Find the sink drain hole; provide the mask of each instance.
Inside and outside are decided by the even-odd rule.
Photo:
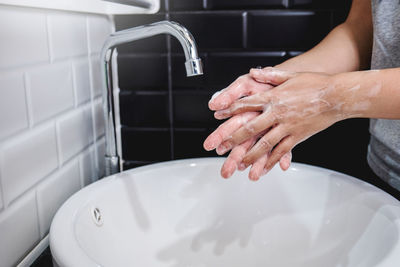
[[[100,211],[99,208],[95,207],[92,210],[92,217],[94,221],[94,222],[97,226],[101,226],[103,223],[103,219]]]

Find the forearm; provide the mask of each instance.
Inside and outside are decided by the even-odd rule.
[[[390,119],[400,119],[400,68],[387,69],[372,71],[364,71],[345,73],[339,74],[332,76],[333,92],[336,102],[340,107],[344,118],[351,118],[356,117]]]
[[[298,56],[288,60],[283,63],[276,66],[277,68],[290,71],[299,72],[323,72],[331,74],[368,69],[372,47],[372,35],[373,31],[370,1],[360,0],[354,0],[352,8],[346,22],[338,26],[333,30],[315,47],[309,51]]]

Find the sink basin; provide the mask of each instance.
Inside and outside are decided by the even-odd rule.
[[[285,173],[276,167],[258,182],[248,181],[247,172],[237,173],[228,180],[220,178],[219,173],[224,158],[202,158],[167,162],[138,168],[103,179],[83,189],[71,197],[58,211],[51,225],[50,244],[55,263],[59,266],[125,266],[156,267],[173,266],[198,267],[202,266],[223,267],[271,266],[275,267],[352,266],[400,266],[400,203],[388,194],[373,186],[352,177],[325,169],[296,163]]]

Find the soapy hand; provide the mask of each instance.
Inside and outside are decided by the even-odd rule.
[[[259,93],[273,88],[273,86],[267,83],[258,83],[248,74],[240,77],[227,88],[215,94],[209,102],[209,106],[211,110],[218,110],[226,108],[233,104],[237,100],[243,97]],[[209,150],[215,149],[219,155],[224,154],[226,151],[221,152],[222,148],[220,144],[246,123],[261,113],[257,112],[249,112],[240,114],[234,116],[224,123],[219,126],[217,130],[212,133],[204,142],[204,149]],[[248,151],[257,141],[257,137],[253,137],[232,148],[232,150],[221,169],[221,175],[226,178],[230,177],[236,169],[243,170],[247,167],[242,162],[244,156]],[[264,166],[268,156],[266,154],[253,164],[249,176],[255,180],[263,174],[264,170]],[[291,152],[289,152],[281,158],[280,163],[282,169],[286,170],[289,168],[291,160]]]
[[[266,68],[262,70],[252,69],[249,76],[260,83],[266,83],[277,86],[271,89],[259,92],[237,100],[233,103],[228,101],[218,106],[209,106],[215,111],[215,118],[224,119],[246,112],[256,112],[261,113],[245,123],[228,137],[224,136],[222,143],[214,144],[218,146],[217,151],[222,154],[251,138],[262,136],[258,141],[244,156],[240,166],[248,166],[264,159],[264,163],[262,174],[268,171],[287,153],[291,151],[294,146],[316,133],[328,127],[334,123],[342,119],[341,108],[340,96],[336,94],[329,75],[318,73],[296,73],[283,71],[273,68]],[[251,87],[251,82],[241,85],[244,87]],[[251,179],[257,180],[259,176],[250,176]],[[211,135],[219,135],[217,130]]]

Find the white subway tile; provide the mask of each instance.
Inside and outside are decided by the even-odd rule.
[[[94,153],[94,149],[95,148],[91,147],[83,153],[80,157],[80,164],[81,178],[81,182],[82,186],[85,186],[91,183],[96,180],[95,167],[95,162],[94,162],[96,158]]]
[[[73,62],[73,68],[74,84],[76,95],[77,103],[78,105],[86,102],[90,100],[90,82],[89,63],[87,58],[85,58],[85,59]]]
[[[96,143],[97,159],[97,177],[100,178],[104,177],[105,173],[105,139],[103,138]]]
[[[7,68],[39,62],[44,62],[49,61],[49,54],[47,41],[46,24],[46,17],[44,13],[40,11],[32,9],[27,9],[5,6],[1,6],[0,11],[0,34],[1,38],[0,47],[0,68]]]
[[[97,96],[101,95],[102,91],[101,77],[101,73],[100,58],[99,59],[100,56],[96,54],[91,57],[91,71],[93,99],[94,98]]]
[[[50,46],[54,59],[57,59],[75,56],[84,55],[88,53],[88,49],[86,27],[86,19],[85,15],[81,14],[65,13],[56,12],[53,14],[49,15],[48,21],[49,25]]]
[[[28,77],[32,111],[32,118],[34,124],[53,116],[69,108],[73,107],[74,101],[72,81],[72,69],[70,65],[71,64],[64,63],[60,64],[53,64],[41,67],[28,72]]]
[[[104,115],[102,103],[102,99],[100,98],[95,102],[94,107],[94,116],[95,134],[96,138],[98,138],[104,135],[105,130],[104,121]]]
[[[6,205],[42,179],[51,172],[56,169],[58,164],[55,131],[54,124],[50,124],[28,132],[21,136],[15,139],[7,141],[1,149],[0,160],[2,185],[3,187],[4,200]]]
[[[1,75],[0,78],[0,139],[10,135],[20,130],[28,127],[28,122],[26,101],[23,77],[23,75],[15,73],[13,74]]]
[[[2,210],[4,206],[3,201],[3,196],[1,186],[1,176],[0,179],[0,213],[1,211]]]
[[[93,142],[93,124],[92,120],[91,107],[87,105],[87,107],[77,109],[70,113],[62,117],[57,123],[57,129],[59,141],[61,158],[61,162],[64,163],[72,157],[82,151],[86,147]]]
[[[21,261],[24,256],[39,242],[39,231],[35,195],[33,191],[25,195],[4,211],[0,213],[0,231],[1,235],[0,242],[0,252],[1,266],[14,266]]]
[[[109,36],[111,34],[112,24],[111,20],[106,16],[96,15],[97,16],[92,16],[88,17],[88,27],[89,43],[89,47],[90,53],[99,53],[101,50],[103,46],[105,41]]]
[[[60,207],[70,196],[81,188],[78,161],[75,160],[44,180],[37,188],[37,195],[38,211],[40,231],[41,239],[48,233],[51,222],[55,214]]]

